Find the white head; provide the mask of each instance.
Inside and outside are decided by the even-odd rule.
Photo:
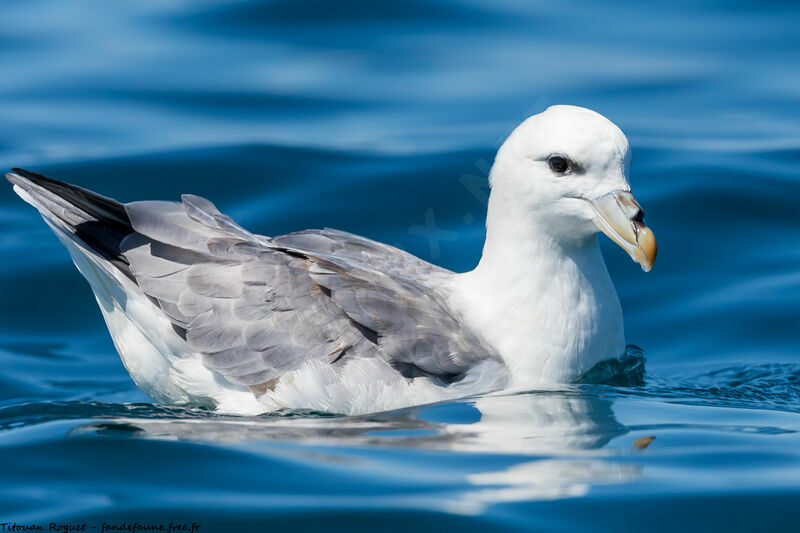
[[[642,222],[643,213],[631,194],[628,179],[630,148],[626,137],[616,125],[596,112],[575,106],[557,105],[527,119],[514,130],[498,151],[490,177],[491,193],[490,210],[503,211],[499,216],[513,217],[516,224],[528,224],[564,243],[583,243],[601,230],[625,250],[648,271],[655,260],[656,246],[652,232]]]

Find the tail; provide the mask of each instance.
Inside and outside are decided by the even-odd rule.
[[[86,251],[111,264],[116,270],[133,280],[128,261],[120,250],[121,240],[134,231],[123,204],[85,189],[48,178],[39,174],[15,167],[6,177],[14,186],[15,192],[24,200],[36,208],[61,239],[69,239]]]
[[[164,325],[161,319],[145,305],[127,305],[131,301],[154,304],[155,300],[148,297],[141,291],[132,273],[129,261],[121,249],[123,240],[134,231],[124,204],[79,187],[54,180],[29,171],[15,168],[6,176],[19,196],[37,209],[68,250],[76,266],[91,286],[117,349],[133,379],[145,392],[158,401],[166,403],[184,403],[189,401],[187,394],[172,381],[170,360],[153,343],[153,339],[168,338],[179,330]],[[173,337],[177,346],[181,337]],[[156,344],[163,348],[163,341]]]

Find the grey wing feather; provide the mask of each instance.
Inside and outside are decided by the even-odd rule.
[[[500,361],[474,334],[462,327],[433,281],[450,273],[393,247],[352,234],[328,229],[299,232],[270,239],[247,232],[203,198],[186,194],[180,203],[150,201],[125,205],[82,188],[19,169],[7,175],[21,196],[35,206],[50,223],[89,252],[97,254],[96,265],[123,273],[160,307],[193,352],[201,353],[205,364],[232,382],[259,388],[312,359],[322,359],[334,364],[354,358],[379,357],[408,377],[422,375],[451,381],[481,361]]]
[[[348,233],[329,229],[300,232],[270,239],[247,232],[203,198],[185,195],[181,204],[165,202],[137,202],[125,205],[134,230],[121,245],[136,281],[145,293],[155,299],[174,324],[184,329],[189,348],[202,354],[205,365],[237,384],[255,387],[276,379],[312,359],[335,361],[355,357],[381,357],[404,373],[411,367],[415,373],[451,380],[479,362],[496,358],[475,335],[464,329],[435,288],[423,282],[449,273],[398,249]]]

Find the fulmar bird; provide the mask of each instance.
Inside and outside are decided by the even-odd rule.
[[[340,413],[367,413],[508,388],[521,389],[573,380],[601,361],[619,357],[625,348],[621,307],[598,245],[597,231],[605,233],[647,271],[656,257],[656,244],[628,184],[629,143],[618,127],[595,111],[571,106],[553,106],[519,124],[500,148],[491,171],[486,239],[479,265],[468,273],[453,273],[393,247],[356,235],[331,229],[308,230],[271,238],[248,232],[202,197],[183,195],[182,202],[144,201],[125,204],[19,168],[6,175],[19,195],[38,210],[68,250],[94,292],[118,352],[136,384],[158,403],[208,406],[227,413],[254,414],[290,407]]]

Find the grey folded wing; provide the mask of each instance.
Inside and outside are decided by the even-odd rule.
[[[353,358],[380,357],[405,377],[429,377],[444,384],[456,381],[480,362],[500,360],[471,332],[462,325],[433,281],[450,273],[395,248],[351,234],[328,229],[299,232],[270,239],[244,230],[205,199],[185,194],[181,204],[168,202],[135,202],[125,206],[135,232],[124,239],[121,249],[139,286],[164,312],[193,351],[202,354],[204,364],[230,381],[262,392],[284,374],[315,358],[331,365],[344,365]]]

